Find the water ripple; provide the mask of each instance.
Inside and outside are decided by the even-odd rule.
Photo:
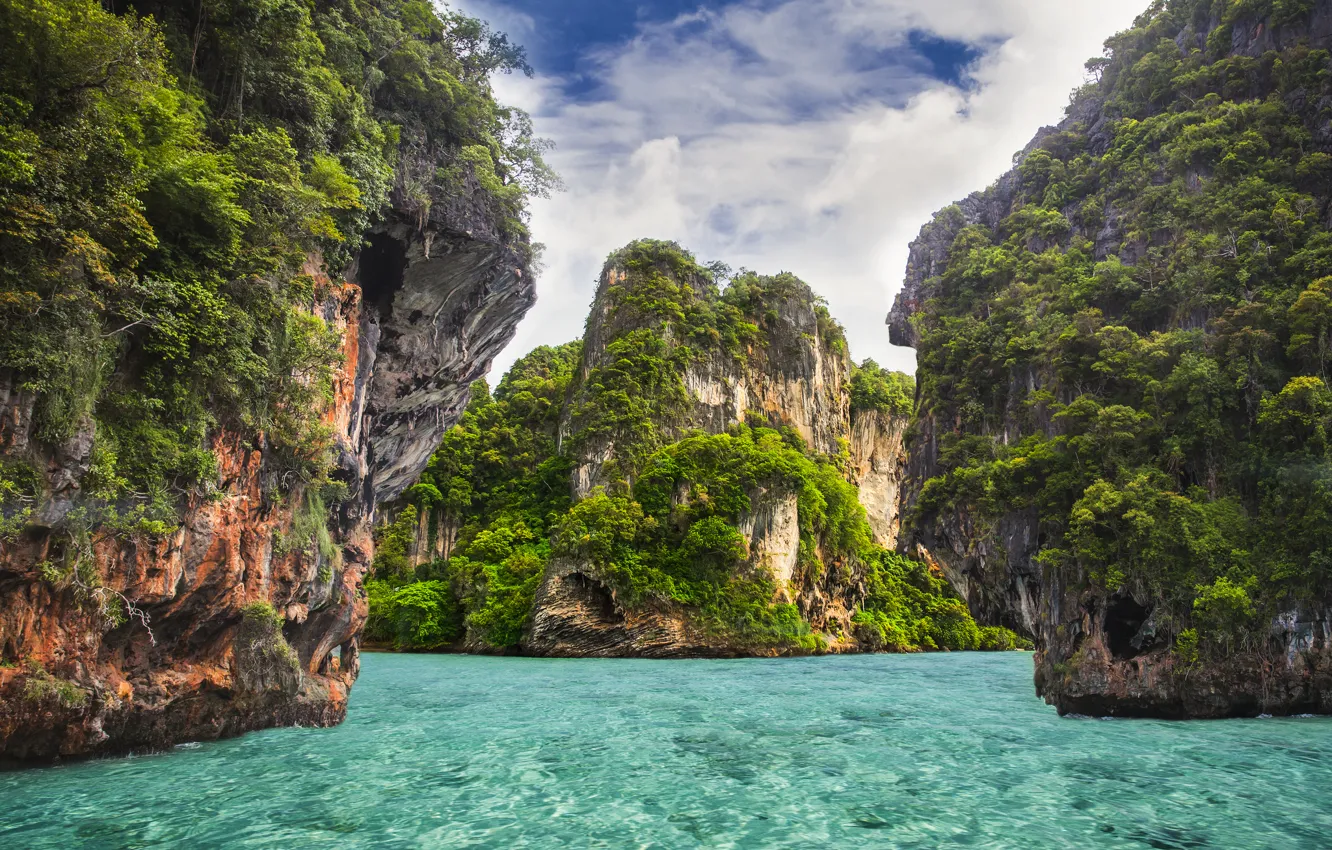
[[[186,744],[166,754],[0,774],[0,847],[31,848],[590,848],[1166,848],[1321,848],[1332,829],[1332,721],[1318,718],[1189,723],[1134,721],[1091,723],[1059,718],[1032,694],[1030,655],[958,655],[739,661],[638,662],[373,655],[366,658],[347,723],[333,730],[275,729],[230,741]]]

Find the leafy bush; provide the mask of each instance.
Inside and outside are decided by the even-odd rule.
[[[547,559],[539,547],[523,547],[511,553],[498,563],[485,563],[481,566],[484,588],[481,600],[467,617],[467,622],[480,639],[493,646],[502,648],[517,646],[531,620],[536,591],[544,575]]]
[[[1002,627],[980,627],[974,622],[962,600],[957,598],[945,580],[932,574],[923,564],[880,549],[873,553],[866,576],[867,596],[860,610],[853,617],[857,638],[870,648],[899,652],[931,650],[1005,650],[1030,648],[1030,642]]]
[[[906,417],[912,414],[914,405],[915,379],[903,373],[889,371],[881,367],[871,358],[853,369],[850,382],[851,403],[853,412],[875,410],[897,417]]]
[[[410,554],[416,541],[419,519],[418,508],[414,505],[408,505],[399,514],[393,522],[380,529],[376,535],[376,545],[373,566],[374,576],[386,579],[403,579],[411,574]]]
[[[37,662],[30,662],[27,667],[24,682],[23,696],[27,700],[38,703],[53,702],[66,709],[80,709],[86,707],[89,701],[89,692],[73,682],[55,677]]]
[[[242,608],[242,617],[233,641],[238,681],[243,688],[257,692],[273,689],[280,689],[289,693],[296,691],[301,678],[301,667],[299,658],[282,633],[284,618],[268,602],[253,602]]]
[[[453,642],[462,635],[461,611],[448,584],[440,581],[428,581],[409,584],[396,591],[387,605],[395,647],[400,650],[434,650]]]

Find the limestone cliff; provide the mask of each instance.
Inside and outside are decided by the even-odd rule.
[[[383,515],[373,576],[368,582],[367,639],[397,650],[499,652],[565,657],[732,657],[868,651],[999,650],[1023,646],[1021,639],[1000,627],[981,629],[936,569],[890,550],[899,533],[898,495],[914,381],[868,361],[853,367],[842,330],[810,287],[790,274],[719,273],[673,242],[640,239],[609,256],[581,341],[532,350],[494,386],[478,384],[459,425],[449,430],[417,482]]]
[[[896,538],[898,471],[905,420],[877,411],[860,412],[853,430],[848,382],[853,369],[842,333],[810,288],[790,275],[734,282],[724,297],[712,280],[695,267],[677,267],[655,255],[647,262],[631,251],[613,255],[603,273],[587,325],[580,367],[561,418],[559,440],[573,456],[573,498],[584,499],[598,489],[631,488],[645,452],[695,433],[720,434],[745,421],[789,428],[817,455],[843,458],[855,483],[860,484],[876,538],[888,545]],[[624,606],[592,564],[566,558],[553,561],[537,594],[533,624],[523,648],[545,655],[707,656],[753,654],[755,650],[702,634],[679,605]],[[737,521],[747,554],[740,570],[772,577],[780,601],[794,604],[816,632],[844,636],[832,639],[832,648],[853,649],[851,617],[864,593],[858,574],[835,568],[811,577],[801,566],[801,523],[796,492],[779,487],[756,487],[748,495],[749,508]],[[607,387],[630,354],[625,342],[645,333],[664,342],[659,355],[679,365],[678,386],[669,380],[645,401],[644,420],[606,421]],[[702,312],[715,322],[685,339],[672,311],[659,308],[665,292],[689,305],[685,313]],[[690,494],[681,491],[674,498],[680,510],[687,510]],[[726,320],[728,309],[740,339]]]
[[[526,203],[557,184],[527,114],[495,101],[493,74],[531,71],[522,48],[457,9],[400,0],[238,6],[165,0],[59,0],[0,9],[6,45],[0,56],[0,446],[0,762],[120,753],[280,724],[331,724],[341,719],[356,675],[376,511],[413,482],[534,299]]]
[[[851,478],[859,488],[860,500],[866,510],[876,541],[887,548],[895,548],[901,528],[900,505],[901,488],[907,457],[905,445],[906,432],[910,422],[909,417],[875,409],[855,410],[852,419],[850,445]]]
[[[71,537],[66,519],[84,497],[79,488],[95,447],[87,430],[49,454],[32,434],[34,397],[0,377],[0,449],[6,457],[32,459],[46,472],[41,499],[25,532],[13,542],[0,542],[0,758],[38,759],[162,748],[181,741],[215,738],[275,725],[328,725],[341,721],[359,667],[358,644],[367,609],[361,582],[374,555],[370,531],[377,505],[398,495],[420,473],[443,434],[465,407],[471,382],[483,375],[535,298],[522,248],[486,231],[487,219],[439,211],[424,228],[399,222],[377,229],[342,281],[329,281],[313,258],[307,269],[323,294],[318,311],[342,339],[343,366],[325,422],[333,432],[338,459],[333,477],[347,485],[348,496],[335,509],[328,526],[334,548],[287,545],[312,494],[283,476],[264,440],[249,441],[224,429],[211,439],[219,470],[213,491],[190,494],[179,528],[160,537],[92,528]],[[253,603],[268,603],[285,621],[280,634],[296,654],[293,668],[269,664],[269,675],[246,674],[260,641],[243,638]],[[87,547],[78,580],[51,583],[43,566],[66,556],[71,545]],[[131,614],[107,620],[123,606]]]
[[[652,418],[660,442],[670,442],[695,429],[717,434],[755,414],[773,423],[793,428],[816,453],[838,455],[850,431],[849,397],[845,386],[852,367],[840,329],[834,329],[809,288],[791,277],[764,306],[762,321],[765,338],[763,345],[729,349],[710,340],[668,340],[668,345],[692,348],[699,355],[682,361],[683,399],[661,398]],[[609,482],[604,467],[616,454],[616,445],[639,439],[634,429],[600,429],[596,435],[585,434],[587,415],[579,412],[593,407],[588,382],[599,371],[613,366],[619,351],[608,351],[608,345],[634,332],[659,328],[662,320],[623,302],[637,293],[627,271],[613,260],[604,270],[589,316],[580,374],[561,422],[560,440],[576,446],[575,496],[581,498]],[[684,272],[679,283],[696,300],[717,300],[716,285],[709,279]]]
[[[938,563],[981,621],[1006,625],[1036,637],[1036,689],[1063,713],[1204,717],[1332,711],[1332,626],[1325,578],[1294,589],[1262,565],[1269,557],[1304,565],[1326,557],[1324,548],[1281,556],[1303,511],[1316,511],[1318,485],[1279,483],[1291,468],[1319,468],[1325,461],[1274,448],[1260,409],[1275,409],[1286,391],[1319,371],[1301,353],[1298,317],[1285,311],[1311,281],[1332,271],[1303,250],[1305,234],[1326,234],[1328,187],[1296,176],[1332,151],[1326,115],[1332,4],[1227,4],[1174,1],[1156,5],[1088,67],[1100,78],[1077,95],[1063,124],[1042,130],[998,183],[939,213],[911,247],[905,283],[889,317],[892,342],[921,350],[921,399],[908,451],[901,549]],[[1261,153],[1244,161],[1234,153],[1243,129],[1211,124],[1207,153],[1193,146],[1204,123],[1257,110],[1304,141],[1293,147],[1264,142]],[[1203,243],[1229,239],[1241,217],[1268,215],[1258,187],[1308,204],[1308,229],[1282,237],[1270,221],[1248,220],[1245,245],[1206,249]],[[1213,526],[1233,553],[1213,557],[1194,537],[1207,523],[1154,536],[1176,510],[1220,510],[1235,511]],[[1213,371],[1230,390],[1172,396],[1195,363]],[[1223,620],[1214,601],[1223,590],[1234,606]],[[1286,492],[1301,506],[1273,508],[1277,492]],[[1264,283],[1244,283],[1261,256]],[[1121,431],[1109,438],[1110,419],[1123,414]],[[1243,332],[1258,349],[1234,345]]]

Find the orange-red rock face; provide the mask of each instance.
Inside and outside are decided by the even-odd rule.
[[[37,758],[165,746],[183,739],[207,739],[281,723],[328,724],[341,720],[357,669],[356,636],[366,616],[360,581],[371,555],[369,529],[363,520],[337,530],[344,554],[340,565],[323,564],[317,551],[285,552],[280,543],[304,494],[296,489],[277,499],[265,494],[265,452],[224,431],[213,442],[219,473],[219,493],[191,498],[180,529],[165,538],[120,539],[105,531],[90,534],[97,578],[104,587],[148,614],[147,624],[135,618],[108,631],[94,601],[44,579],[41,564],[60,558],[67,539],[48,528],[35,528],[14,544],[0,545],[0,651],[8,666],[0,666],[0,753],[12,758]],[[301,677],[284,688],[253,693],[238,687],[233,639],[245,605],[265,601],[286,616],[285,636],[300,658]],[[327,302],[327,318],[344,332],[344,351],[349,368],[327,416],[345,442],[353,402],[361,302],[357,286],[337,286]]]
[[[323,297],[319,315],[342,332],[344,358],[324,420],[334,434],[337,479],[347,484],[351,495],[335,509],[328,526],[341,555],[332,559],[285,541],[306,494],[274,468],[261,436],[219,432],[212,440],[219,473],[215,493],[191,496],[180,527],[167,537],[119,536],[94,528],[85,543],[93,573],[80,588],[43,573],[44,562],[61,562],[72,539],[67,516],[80,499],[79,480],[88,469],[94,438],[91,426],[66,446],[50,449],[30,438],[33,399],[0,374],[0,457],[25,457],[47,466],[47,493],[35,512],[33,525],[14,543],[0,541],[0,760],[37,760],[162,748],[181,742],[217,738],[277,725],[330,725],[342,721],[357,672],[359,634],[368,610],[361,584],[373,558],[371,530],[376,504],[396,496],[421,470],[443,434],[465,407],[469,383],[484,373],[534,299],[533,286],[515,252],[501,245],[435,236],[428,252],[420,234],[399,229],[379,237],[404,256],[392,281],[362,261],[351,268],[348,282],[331,282],[310,263]],[[265,602],[285,618],[282,634],[298,662],[268,675],[244,675],[240,658],[249,639],[239,640],[245,605]],[[114,625],[99,613],[97,595],[122,612],[127,602],[144,615]]]

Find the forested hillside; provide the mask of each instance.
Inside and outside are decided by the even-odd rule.
[[[1093,80],[1076,93],[1064,124],[1042,132],[998,185],[940,213],[913,248],[907,284],[892,317],[895,338],[920,350],[919,439],[913,450],[914,495],[909,535],[948,562],[979,615],[1029,630],[1048,648],[1037,681],[1061,707],[1091,712],[1222,713],[1324,706],[1331,695],[1310,670],[1324,667],[1312,654],[1332,588],[1332,391],[1328,384],[1332,342],[1332,124],[1332,64],[1326,4],[1263,0],[1174,0],[1158,2],[1087,67]],[[1245,683],[1260,668],[1283,668],[1295,665],[1281,685]]]
[[[39,758],[160,746],[280,723],[336,723],[358,669],[357,647],[366,604],[360,582],[372,556],[369,528],[378,502],[401,493],[465,405],[467,387],[508,340],[534,297],[524,203],[556,184],[526,115],[495,102],[490,76],[527,69],[522,51],[475,19],[420,0],[94,3],[83,0],[0,0],[0,479],[0,757]]]
[[[615,617],[649,610],[679,624],[688,639],[661,652],[733,654],[888,648],[896,651],[1012,647],[1013,637],[1003,629],[979,629],[939,575],[876,544],[849,473],[850,409],[903,416],[909,408],[910,379],[870,364],[850,370],[843,333],[806,285],[790,275],[735,274],[721,288],[716,274],[673,244],[643,241],[610,256],[583,342],[536,350],[516,363],[491,395],[481,383],[461,424],[450,431],[395,521],[380,532],[368,636],[407,650],[455,646],[581,654],[577,639],[546,647],[538,619],[561,604],[554,591],[574,563],[581,582],[599,585]],[[803,358],[813,358],[798,387],[826,401],[826,421],[792,405],[764,405],[783,396],[782,370],[800,369]],[[614,653],[635,654],[659,650],[628,642]],[[567,627],[574,633],[594,631],[589,621]],[[812,449],[809,439],[822,441],[833,454]]]

